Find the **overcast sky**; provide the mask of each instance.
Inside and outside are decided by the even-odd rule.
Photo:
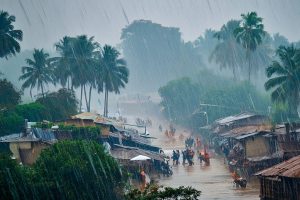
[[[22,44],[23,49],[41,48],[52,49],[54,43],[66,35],[73,35],[86,34],[90,36],[95,36],[96,40],[102,44],[106,43],[114,45],[120,42],[120,37],[121,29],[133,21],[139,19],[147,19],[165,26],[180,27],[184,41],[192,41],[204,33],[205,29],[211,28],[218,29],[230,19],[239,19],[241,13],[252,11],[257,11],[258,15],[264,18],[265,29],[272,34],[278,32],[285,36],[291,41],[296,41],[300,40],[300,0],[0,0],[0,8],[16,16],[16,22],[15,27],[24,31],[24,38]]]

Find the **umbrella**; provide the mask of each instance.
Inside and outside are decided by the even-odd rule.
[[[143,161],[151,159],[151,158],[148,157],[143,155],[139,155],[135,157],[129,160],[133,161]]]

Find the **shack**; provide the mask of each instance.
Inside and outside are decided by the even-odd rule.
[[[102,136],[104,136],[108,137],[111,132],[117,132],[117,126],[118,128],[122,127],[122,124],[118,121],[113,119],[107,118],[95,113],[85,112],[70,117],[70,118],[64,121],[64,124],[67,125],[72,125],[80,127],[81,126],[98,126],[101,128],[101,132]]]
[[[274,132],[277,136],[278,144],[279,151],[281,151],[283,155],[283,159],[286,160],[298,155],[300,155],[300,124],[292,123],[285,123],[287,124],[276,125]]]
[[[263,200],[281,199],[282,200],[300,200],[300,156],[296,156],[288,160],[254,174],[259,177],[260,181],[260,198]]]
[[[251,177],[251,175],[259,170],[269,167],[282,161],[282,154],[278,150],[277,137],[271,129],[272,127],[268,125],[250,125],[246,126],[239,127],[220,133],[216,137],[216,141],[222,151],[225,155],[232,170],[237,168],[241,170],[244,177],[249,178]]]
[[[10,151],[13,153],[13,158],[17,160],[19,162],[25,165],[32,165],[37,159],[43,149],[47,148],[51,145],[57,141],[53,132],[49,130],[43,130],[39,128],[32,128],[30,133],[26,134],[22,133],[18,134],[13,134],[1,137],[0,138],[0,143],[8,143]]]
[[[230,116],[217,120],[213,123],[212,128],[214,133],[219,133],[227,131],[238,127],[249,126],[255,126],[264,124],[268,124],[269,122],[270,121],[268,116],[251,113],[244,112],[236,115]]]

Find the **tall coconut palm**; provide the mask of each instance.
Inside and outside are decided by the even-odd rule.
[[[71,81],[71,88],[76,87],[80,87],[81,92],[80,99],[79,108],[81,111],[83,94],[84,93],[86,103],[87,111],[90,111],[91,95],[92,88],[96,87],[95,86],[95,67],[97,62],[96,57],[99,45],[96,41],[95,43],[93,36],[89,38],[85,35],[74,37],[70,37],[66,36],[61,40],[55,44],[56,49],[61,56],[55,58],[56,74],[57,78],[63,86]],[[87,95],[86,86],[89,85],[89,92]]]
[[[236,38],[238,42],[242,44],[242,45],[246,50],[246,57],[248,61],[248,80],[250,83],[251,79],[251,66],[252,68],[251,59],[251,54],[256,50],[257,46],[261,44],[263,39],[264,34],[265,36],[264,26],[262,23],[262,18],[257,16],[257,12],[252,12],[245,14],[241,14],[242,20],[241,24],[240,25],[234,32]]]
[[[59,56],[53,58],[53,66],[55,66],[55,72],[54,70],[55,76],[55,81],[60,83],[63,87],[64,89],[68,84],[68,89],[70,89],[71,66],[72,62],[73,54],[71,45],[73,38],[66,36],[57,43],[55,45],[56,50],[59,54]]]
[[[15,16],[11,15],[8,14],[8,12],[2,11],[0,11],[0,58],[6,58],[9,56],[14,55],[19,52],[20,52],[20,46],[19,41],[22,41],[23,36],[23,32],[20,30],[15,30],[14,27],[13,22],[15,22]]]
[[[28,66],[23,66],[22,69],[22,74],[19,78],[19,80],[24,80],[24,82],[22,85],[22,89],[30,88],[30,92],[36,86],[37,86],[37,90],[41,89],[42,95],[44,98],[44,86],[50,84],[48,83],[53,83],[53,69],[51,65],[50,64],[49,54],[45,52],[44,51],[43,49],[39,50],[40,49],[34,49],[33,57],[33,61],[32,59],[26,59],[26,64],[27,62]]]
[[[295,56],[300,54],[300,50],[292,46],[288,47],[280,46],[276,52],[276,54],[279,58],[279,61],[274,61],[266,70],[266,74],[269,79],[265,84],[265,90],[272,90],[271,99],[276,102],[288,102],[289,112],[293,117],[297,116],[297,108],[299,104],[300,80],[300,60]]]
[[[71,72],[72,82],[76,85],[80,85],[81,89],[81,95],[83,90],[86,103],[87,110],[89,113],[90,109],[91,98],[92,92],[92,88],[95,88],[96,74],[95,72],[97,63],[96,58],[99,46],[99,44],[94,41],[94,37],[88,38],[85,34],[80,36],[76,37],[72,45],[73,57],[74,62],[72,64],[71,68]],[[87,95],[86,87],[89,86],[89,92]]]
[[[114,92],[117,94],[121,93],[120,92],[120,88],[125,88],[125,84],[128,83],[129,70],[126,66],[126,63],[124,59],[119,58],[120,54],[116,49],[111,46],[107,45],[105,45],[102,50],[101,55],[101,68],[99,73],[101,74],[99,80],[97,80],[98,90],[104,89],[105,96],[104,103],[104,116],[107,117],[108,115],[108,93],[110,92]]]
[[[222,26],[221,30],[215,33],[214,36],[216,38],[220,41],[219,42],[215,47],[215,48],[210,56],[210,61],[213,60],[218,64],[219,64],[221,69],[224,68],[231,68],[235,81],[237,78],[237,72],[238,68],[242,66],[243,64],[244,51],[241,45],[237,43],[237,42],[234,36],[234,30],[239,27],[240,21],[234,20],[230,20],[227,24]]]

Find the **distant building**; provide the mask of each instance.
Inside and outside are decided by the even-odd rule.
[[[288,200],[300,200],[300,156],[296,156],[288,160],[257,173],[255,175],[259,177],[260,181],[260,198],[263,200],[271,200],[275,199]]]
[[[230,116],[216,120],[213,124],[214,133],[215,132],[222,132],[230,130],[238,127],[247,126],[253,126],[265,124],[268,124],[270,120],[268,116],[255,114],[254,113],[250,113],[244,112],[246,113],[241,113],[236,115]]]

